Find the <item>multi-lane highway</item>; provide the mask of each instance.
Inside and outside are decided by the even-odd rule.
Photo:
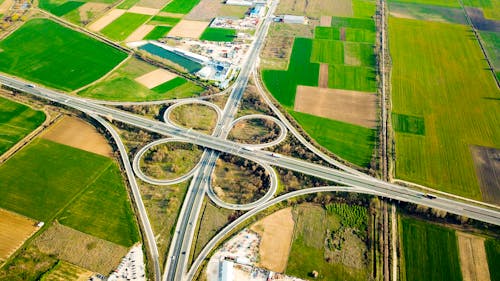
[[[201,164],[200,171],[195,180],[192,181],[188,192],[193,191],[197,191],[193,195],[184,201],[179,219],[183,224],[177,226],[175,236],[171,245],[165,271],[164,278],[165,281],[176,280],[183,280],[187,270],[187,266],[192,245],[196,223],[201,210],[203,199],[208,189],[208,187],[214,167],[219,155],[218,151],[206,151],[201,160]],[[272,16],[277,5],[277,1],[271,1],[268,11],[264,20],[258,28],[253,42],[242,65],[241,70],[234,84],[230,95],[222,113],[222,117],[217,123],[216,127],[212,136],[221,140],[225,140],[233,124],[234,117],[237,111],[239,103],[243,95],[256,59],[264,42],[269,26],[272,21]],[[270,190],[272,191],[276,188],[277,180],[274,180]],[[270,191],[263,200],[273,195]],[[186,225],[189,221],[192,225]],[[215,196],[211,197],[217,200]]]
[[[191,279],[198,266],[218,240],[213,239],[194,262],[191,271],[187,268],[193,237],[204,197],[208,190],[211,175],[220,152],[230,153],[266,165],[281,167],[335,182],[346,187],[330,187],[322,189],[311,189],[289,194],[270,200],[271,195],[252,205],[253,209],[221,232],[216,238],[224,237],[244,217],[253,215],[276,201],[311,192],[339,190],[377,195],[397,200],[419,204],[490,223],[500,226],[500,213],[498,208],[484,205],[473,204],[460,200],[453,200],[443,197],[427,196],[419,191],[378,180],[346,166],[330,158],[306,141],[270,101],[265,95],[266,100],[284,124],[280,126],[284,132],[284,126],[312,151],[341,170],[310,163],[302,160],[255,149],[248,149],[246,145],[239,144],[225,139],[234,123],[234,117],[252,71],[272,19],[271,16],[278,2],[272,1],[265,19],[261,24],[245,61],[231,91],[229,98],[223,111],[218,110],[219,119],[214,132],[211,136],[180,128],[169,122],[163,123],[106,106],[98,102],[67,95],[52,90],[34,86],[17,78],[0,75],[0,83],[10,87],[59,104],[82,111],[96,117],[101,123],[106,124],[102,118],[118,121],[160,134],[174,137],[180,140],[199,145],[206,148],[197,167],[191,173],[193,178],[181,209],[166,262],[163,281]],[[120,140],[111,127],[107,127],[117,141],[132,189],[133,194],[146,235],[149,250],[153,261],[156,280],[161,277],[157,250],[153,233],[133,175],[129,159]],[[138,169],[138,161],[134,161],[134,169]],[[264,92],[258,82],[259,91]],[[186,179],[189,174],[181,178]]]
[[[184,130],[169,126],[164,123],[152,120],[123,111],[91,103],[78,98],[59,93],[52,90],[41,88],[34,88],[17,79],[0,75],[0,83],[27,93],[71,107],[81,111],[126,123],[150,131],[165,135],[184,138],[192,143],[217,151],[229,153],[254,161],[258,161],[329,180],[342,184],[355,186],[379,192],[385,197],[408,202],[424,205],[493,224],[500,225],[500,209],[443,198],[439,196],[433,199],[424,196],[421,192],[405,187],[389,183],[367,176],[360,176],[285,156],[274,156],[269,152],[256,150],[252,151],[247,150],[244,145],[227,140],[203,134],[190,130]]]

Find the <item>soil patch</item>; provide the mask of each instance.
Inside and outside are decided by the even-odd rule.
[[[168,36],[176,37],[199,38],[203,32],[209,24],[209,22],[195,21],[185,20],[181,20],[168,34]]]
[[[203,21],[209,21],[214,18],[217,17],[220,7],[224,5],[221,1],[215,0],[201,0],[199,4],[192,9],[186,16],[185,18],[186,20]]]
[[[477,8],[465,7],[466,11],[470,18],[474,27],[480,30],[487,31],[500,32],[500,21],[493,20],[487,19],[485,18],[482,10]]]
[[[340,30],[340,38],[338,38],[342,41],[345,41],[346,33],[346,31],[344,27],[341,27]]]
[[[164,7],[168,2],[171,2],[171,0],[140,0],[137,4],[137,6],[152,8],[156,9],[160,9]]]
[[[132,42],[141,40],[154,29],[155,26],[153,25],[144,24],[134,31],[125,41],[128,42]]]
[[[470,146],[470,148],[474,162],[476,173],[479,183],[482,195],[484,201],[496,204],[500,204],[500,149],[478,146]]]
[[[13,4],[13,0],[5,0],[4,2],[0,4],[0,14],[5,14],[12,5]]]
[[[128,10],[128,12],[140,14],[151,15],[156,15],[160,10],[158,9],[146,7],[138,6],[140,5],[136,5],[134,6]]]
[[[87,123],[77,118],[71,117],[65,117],[59,121],[45,132],[42,136],[44,138],[59,143],[105,156],[110,157],[112,154],[112,149],[105,137],[98,133],[94,127]]]
[[[38,229],[35,225],[35,221],[26,217],[17,214],[0,208],[0,261],[7,259],[7,258],[23,244],[25,240],[31,236]]]
[[[93,23],[88,26],[89,30],[94,31],[99,31],[101,30],[126,12],[126,10],[120,9],[114,9]]]
[[[103,3],[87,2],[78,9],[81,23],[86,24],[92,19],[89,16],[95,17],[91,15],[99,14],[104,11],[105,11],[108,6],[108,4]]]
[[[150,89],[155,88],[155,87],[173,79],[173,78],[177,77],[177,75],[164,69],[160,68],[145,74],[135,79],[135,81],[136,81],[142,84]]]
[[[260,234],[262,238],[259,246],[260,266],[261,266],[276,272],[284,272],[287,263],[292,241],[294,227],[294,223],[292,213],[292,208],[286,208],[268,216],[254,224],[251,228],[254,231]]]
[[[320,26],[329,27],[331,26],[332,17],[330,16],[321,16],[320,21]]]
[[[324,1],[326,0],[281,0],[277,8],[276,14],[306,15],[306,16],[319,18],[321,16],[341,16],[346,17],[353,16],[352,7],[352,1],[350,0]]]
[[[110,272],[119,264],[121,260],[127,253],[127,248],[102,239],[98,238],[59,224],[56,222],[42,234],[34,240],[33,244],[43,252],[49,255],[54,255],[59,258],[92,271],[106,274]]]
[[[490,277],[486,253],[484,245],[484,238],[464,233],[457,231],[457,237],[459,249],[460,266],[461,268],[463,279],[465,281],[490,281]]]
[[[373,129],[376,125],[376,95],[363,92],[304,86],[298,86],[295,101],[294,111],[296,111],[350,123]]]
[[[318,80],[318,86],[321,88],[327,88],[328,86],[328,64],[324,63],[321,63],[320,66],[320,70]]]

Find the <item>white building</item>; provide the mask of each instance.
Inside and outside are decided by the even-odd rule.
[[[297,24],[306,24],[307,22],[307,18],[303,16],[288,15],[284,15],[283,17],[283,21],[284,23]]]
[[[221,281],[233,281],[234,279],[234,267],[233,269],[234,264],[232,261],[222,260],[219,264],[219,276],[218,280]]]
[[[230,5],[247,6],[251,6],[253,5],[253,1],[247,0],[227,0],[225,4]]]

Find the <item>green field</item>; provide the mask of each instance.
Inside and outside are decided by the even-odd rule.
[[[353,11],[354,17],[359,18],[372,18],[375,13],[376,9],[376,6],[375,1],[357,0],[353,0],[352,3],[353,7]]]
[[[171,62],[177,65],[182,68],[187,72],[192,73],[199,71],[203,66],[199,63],[195,61],[189,59],[178,54],[164,49],[154,44],[149,43],[139,47],[139,49],[148,52],[148,53],[166,60]]]
[[[314,86],[318,86],[319,64],[310,62],[311,53],[312,53],[313,40],[304,38],[296,38],[294,44],[287,71],[275,70],[262,70],[262,77],[267,88],[280,103],[282,105],[289,109],[293,109],[297,85]]]
[[[164,12],[177,13],[182,14],[186,14],[190,12],[192,8],[193,8],[201,1],[199,0],[173,0],[165,6],[162,10]]]
[[[147,15],[132,13],[125,13],[117,19],[102,29],[100,32],[104,35],[116,41],[123,41],[139,27],[148,20],[151,16]]]
[[[99,178],[103,170],[111,164],[111,159],[50,141],[42,139],[36,139],[6,162],[0,166],[0,207],[13,211],[38,220],[48,221],[72,199],[80,192]]]
[[[485,240],[485,248],[487,256],[489,268],[490,276],[490,280],[500,280],[500,242],[494,238],[490,238],[490,239]]]
[[[414,19],[430,21],[436,21],[452,23],[462,24],[466,25],[467,23],[463,9],[459,8],[446,7],[431,5],[412,3],[403,3],[391,2],[389,8],[390,11]]]
[[[163,25],[174,26],[182,19],[178,18],[169,17],[161,16],[155,16],[151,18],[151,19],[148,23],[148,24],[157,25]]]
[[[85,191],[77,201],[73,203],[60,215],[59,220],[60,223],[96,237],[127,247],[129,247],[140,240],[136,223],[130,205],[122,176],[119,168],[116,163],[111,163]]]
[[[152,89],[149,89],[135,80],[138,77],[156,69],[156,67],[134,58],[125,63],[102,81],[78,93],[81,97],[87,97],[97,99],[123,101],[139,101],[152,100],[171,99],[197,96],[205,89],[183,78],[179,77],[173,79]]]
[[[357,66],[341,65],[329,65],[329,72],[328,87],[333,88],[352,90],[372,92],[376,92],[377,87],[376,78],[376,74],[374,69],[370,67]]]
[[[367,167],[370,163],[376,139],[376,132],[375,130],[351,124],[294,111],[289,112],[311,137],[316,140],[319,144],[340,157],[359,166]]]
[[[191,83],[189,82],[185,78],[179,77],[175,77],[175,78],[162,84],[155,87],[151,89],[153,91],[157,93],[165,93],[187,83]]]
[[[407,133],[419,135],[425,135],[425,123],[423,118],[421,117],[392,113],[392,125],[395,131],[402,133]]]
[[[200,40],[214,41],[223,42],[231,42],[235,39],[236,35],[236,30],[234,29],[218,28],[213,28],[207,27],[203,33],[200,37]]]
[[[395,133],[396,149],[396,177],[422,184],[448,192],[480,200],[481,196],[470,151],[468,145],[477,145],[500,148],[500,112],[497,106],[499,93],[477,42],[470,35],[470,29],[465,26],[413,20],[389,18],[389,39],[393,64],[392,79],[393,113],[422,117],[425,122],[425,136]],[[412,52],[407,51],[407,46],[412,46]]]
[[[37,139],[0,166],[0,207],[10,210],[35,219],[48,222],[56,217],[61,223],[97,237],[126,246],[130,246],[139,240],[138,231],[133,216],[122,177],[118,166],[109,158],[43,139]]]
[[[262,70],[262,78],[267,88],[273,95],[289,112],[312,138],[333,153],[359,166],[366,166],[370,163],[375,141],[376,132],[374,130],[350,124],[293,111],[296,89],[297,85],[318,86],[319,64],[309,62],[313,47],[313,39],[296,38],[294,44],[289,66],[287,71],[271,70]],[[345,88],[350,89],[372,91],[376,90],[375,76],[372,68],[340,65],[330,65],[329,74],[329,87]]]
[[[34,110],[27,106],[19,103],[14,102],[6,98],[0,97],[0,156],[45,121],[46,115],[41,111]]]
[[[495,20],[500,20],[500,0],[464,0],[463,2],[465,6],[475,7],[480,8],[483,10],[485,18]]]
[[[325,245],[325,240],[328,240],[328,233],[340,231],[343,220],[336,214],[327,212],[320,206],[306,204],[302,204],[295,207],[293,211],[295,225],[292,245],[285,274],[306,279],[311,279],[310,273],[314,270],[318,271],[319,276],[313,280],[327,280],[331,281],[338,280],[346,281],[355,280],[368,280],[368,267],[365,263],[359,268],[350,267],[340,263],[326,261],[325,256],[327,251]],[[358,238],[356,242],[348,245],[354,246],[358,249],[366,249],[366,245]],[[354,247],[349,250],[354,250]]]
[[[460,3],[456,0],[389,0],[389,2],[411,3],[424,4],[429,5],[433,5],[447,7],[453,7],[460,8]]]
[[[39,7],[57,16],[62,16],[78,8],[83,5],[87,1],[62,1],[44,0],[40,0],[39,3]]]
[[[44,19],[34,19],[27,22],[7,38],[0,42],[0,70],[7,73],[63,90],[74,90],[92,82],[104,75],[125,58],[126,54],[110,46],[89,37],[83,34],[64,27],[50,20]]]
[[[317,39],[313,40],[313,44],[311,58],[311,62],[319,63],[336,64],[343,64],[344,60],[344,45],[342,41],[334,40],[330,40]]]
[[[404,266],[405,280],[410,281],[431,280],[438,281],[440,280],[445,281],[462,280],[462,278],[459,261],[457,239],[454,230],[430,224],[423,221],[407,218],[403,218],[401,221],[403,251],[404,257]]]
[[[484,43],[488,56],[492,63],[494,68],[498,71],[500,70],[500,32],[492,32],[480,31],[480,35],[481,39]]]
[[[172,28],[171,26],[155,26],[152,31],[147,34],[143,39],[146,40],[156,40],[165,36]]]

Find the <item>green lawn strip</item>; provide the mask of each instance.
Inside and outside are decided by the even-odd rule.
[[[361,18],[372,18],[374,15],[376,10],[376,6],[375,1],[358,0],[354,0],[352,3],[353,7],[353,11],[354,17]]]
[[[404,250],[405,268],[407,281],[433,280],[437,281],[441,280],[445,281],[462,280],[458,252],[457,239],[454,230],[430,224],[423,221],[407,218],[402,218],[403,237],[402,241]]]
[[[436,21],[452,23],[462,24],[466,25],[467,23],[463,9],[459,8],[445,7],[430,5],[414,3],[409,3],[389,2],[390,11],[399,14],[408,16],[410,18],[421,20]]]
[[[236,29],[216,28],[207,27],[204,31],[200,37],[200,40],[212,41],[221,42],[231,42],[235,39],[236,33]]]
[[[44,113],[45,112],[34,110],[27,106],[19,103],[14,102],[5,98],[1,97],[0,98],[0,155],[9,149],[19,141],[44,122],[46,117]]]
[[[174,26],[182,19],[178,18],[169,17],[161,16],[154,16],[148,23],[148,24],[157,25],[163,25]]]
[[[85,191],[81,196],[60,214],[59,221],[62,224],[91,235],[128,247],[139,241],[138,231],[128,198],[126,188],[123,181],[121,173],[117,164],[111,163],[103,172]]]
[[[377,88],[376,78],[376,74],[374,69],[370,67],[359,66],[339,65],[329,65],[329,72],[328,87],[332,88],[372,92],[376,92]]]
[[[334,40],[330,40],[317,39],[313,40],[313,44],[311,58],[311,62],[319,63],[336,64],[343,64],[344,60],[344,46],[342,41]]]
[[[489,268],[490,276],[490,280],[500,280],[500,242],[494,238],[490,238],[485,240],[485,249],[486,251]]]
[[[480,8],[483,10],[485,18],[495,20],[500,20],[500,0],[464,0],[463,2],[465,6],[475,7]]]
[[[64,27],[50,20],[44,19],[34,19],[27,22],[4,40],[0,42],[0,71],[1,71],[56,88],[64,90],[74,90],[92,82],[101,77],[108,72],[126,57],[125,53],[106,44],[89,37],[83,34]]]
[[[305,38],[295,38],[289,65],[287,71],[273,70],[262,70],[262,77],[267,88],[278,101],[284,106],[288,108],[292,108],[294,103],[297,85],[314,86],[318,86],[319,64],[310,62],[312,50],[313,40]]]
[[[402,114],[398,114],[393,112],[392,115],[392,125],[395,131],[402,133],[407,133],[419,135],[425,135],[425,125],[424,118],[415,116],[411,116]]]
[[[152,31],[147,34],[143,39],[146,40],[156,40],[165,36],[172,28],[171,26],[155,26]]]
[[[46,221],[51,219],[57,212],[101,173],[102,169],[110,165],[112,159],[42,139],[37,139],[0,166],[0,207],[7,209],[38,220]]]
[[[187,80],[181,77],[175,77],[175,78],[162,84],[155,87],[151,89],[153,91],[159,93],[164,93],[169,91],[188,82]]]
[[[122,41],[126,39],[133,32],[140,26],[148,20],[152,16],[143,14],[129,13],[125,13],[118,18],[110,24],[105,27],[100,32],[111,39],[118,41]]]
[[[375,23],[373,19],[354,18],[342,17],[332,17],[332,21],[331,26],[334,27],[340,28],[341,27],[345,27],[375,31]]]
[[[339,28],[329,27],[319,26],[315,26],[314,38],[317,39],[336,40],[340,40],[340,32]]]
[[[181,14],[186,14],[190,12],[192,8],[193,8],[201,1],[199,0],[173,0],[165,6],[162,10],[164,12],[176,13]]]
[[[121,9],[128,9],[132,8],[135,4],[139,2],[139,0],[125,0],[116,8]]]
[[[374,130],[351,124],[294,111],[288,111],[297,121],[306,132],[322,146],[342,158],[359,166],[364,167],[369,165],[372,157],[376,136],[376,131]]]
[[[459,2],[456,0],[389,0],[389,2],[411,3],[424,4],[429,5],[433,5],[447,7],[454,7],[459,8],[460,6]]]
[[[500,113],[497,109],[498,90],[477,41],[470,37],[470,27],[452,24],[394,18],[389,18],[390,49],[393,64],[392,79],[392,95],[393,111],[405,115],[422,117],[425,121],[425,137],[395,132],[396,152],[396,177],[459,195],[481,200],[481,195],[469,146],[476,145],[499,148],[500,130],[497,125],[500,121]],[[411,45],[411,53],[403,49]]]
[[[488,56],[491,61],[491,62],[496,70],[500,70],[500,32],[492,32],[480,31],[480,36],[482,40],[484,43]]]

